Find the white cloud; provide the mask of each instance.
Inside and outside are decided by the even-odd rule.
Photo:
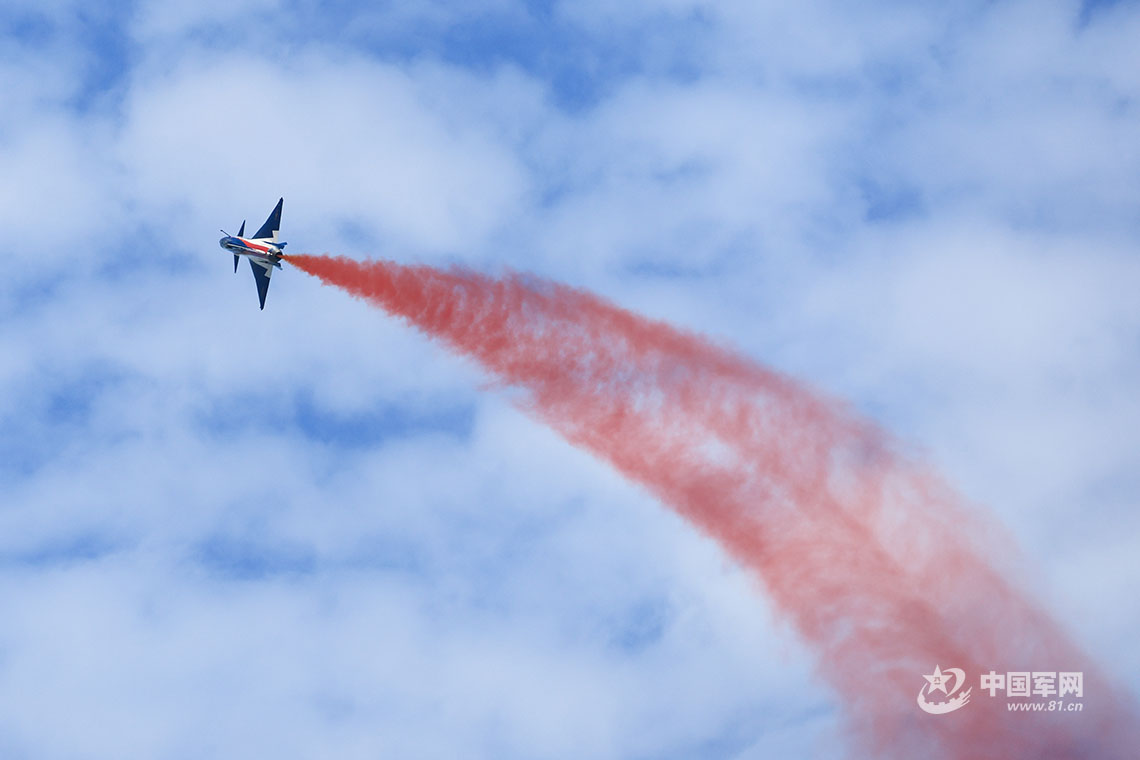
[[[199,29],[215,32],[220,28],[229,27],[254,35],[260,41],[259,28],[276,26],[275,21],[289,12],[280,0],[205,0],[197,3],[142,2],[131,26],[132,35],[137,39],[149,44],[172,44]]]
[[[399,69],[358,59],[330,62],[317,55],[307,55],[281,66],[244,58],[229,60],[196,59],[155,81],[144,78],[135,89],[128,110],[120,157],[135,178],[142,201],[152,203],[175,188],[180,196],[195,197],[197,188],[217,187],[204,211],[231,213],[239,198],[264,197],[270,205],[275,194],[284,194],[310,217],[368,221],[364,227],[374,235],[431,249],[456,248],[502,221],[503,208],[522,190],[522,175],[512,158],[473,127],[443,124],[421,101],[415,80]]]
[[[1135,672],[1128,636],[1137,627],[1135,542],[1121,526],[1136,497],[1135,300],[1136,109],[1135,10],[1118,4],[1077,29],[1075,4],[1008,3],[963,11],[692,3],[558,6],[555,20],[607,45],[648,29],[647,61],[600,87],[600,100],[569,112],[557,107],[556,85],[521,61],[464,70],[432,56],[377,56],[356,42],[400,28],[409,11],[378,9],[358,18],[344,47],[292,35],[287,9],[258,4],[147,6],[128,23],[131,67],[97,109],[73,107],[90,49],[69,56],[62,42],[36,54],[21,40],[4,40],[0,77],[0,222],[11,274],[0,288],[0,602],[11,613],[0,628],[0,753],[39,757],[312,756],[569,756],[837,754],[841,716],[792,634],[720,551],[631,485],[510,407],[508,392],[482,393],[480,372],[363,305],[287,269],[274,279],[268,310],[257,313],[248,272],[232,276],[213,229],[259,223],[279,194],[287,197],[283,230],[292,247],[536,270],[718,337],[855,401],[925,448],[973,500],[988,503],[1024,545],[1041,592],[1098,658]],[[455,431],[429,425],[352,445],[334,423],[394,406],[421,420],[450,407],[471,413]],[[914,195],[913,209],[872,221],[864,182]],[[244,49],[220,46],[209,31],[263,13]],[[428,35],[456,22],[455,11],[437,3],[415,16]],[[299,399],[311,403],[326,438],[297,421]],[[66,26],[76,9],[61,5],[47,19]],[[667,40],[693,32],[682,57]],[[698,70],[671,72],[680,56]]]

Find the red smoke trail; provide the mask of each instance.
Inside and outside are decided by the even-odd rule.
[[[886,435],[842,406],[704,339],[635,315],[582,291],[515,274],[498,280],[467,271],[300,255],[287,257],[295,266],[388,311],[481,364],[504,383],[527,391],[522,406],[568,439],[602,457],[710,536],[758,579],[779,610],[818,654],[820,675],[836,688],[862,752],[877,756],[962,758],[1132,757],[1140,745],[1128,706],[1048,616],[1000,574],[990,559],[1011,553],[989,526],[933,476],[898,452]],[[1002,692],[993,698],[979,688],[979,675],[992,671],[1084,671],[1082,713],[1008,713]],[[973,692],[970,703],[953,713],[931,716],[919,710],[915,698],[935,665],[964,669]]]

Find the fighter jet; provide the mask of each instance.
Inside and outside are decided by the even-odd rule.
[[[285,242],[277,242],[283,203],[283,197],[279,201],[267,220],[251,238],[243,238],[245,223],[244,219],[236,236],[232,236],[222,230],[224,236],[219,242],[220,247],[233,253],[235,274],[237,271],[240,257],[244,256],[248,259],[255,279],[261,308],[263,311],[272,272],[274,268],[280,269]]]

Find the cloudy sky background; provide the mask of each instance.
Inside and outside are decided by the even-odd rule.
[[[258,226],[281,195],[289,250],[534,272],[601,293],[624,305],[702,332],[852,403],[910,444],[1016,537],[1022,580],[1134,696],[1139,682],[1140,464],[1140,257],[1140,7],[1131,2],[795,3],[671,0],[367,4],[261,0],[105,3],[7,1],[0,10],[0,553],[0,755],[6,758],[393,757],[757,757],[843,753],[843,707],[813,671],[812,658],[742,572],[665,508],[517,411],[476,369],[360,303],[289,268],[275,276],[265,312],[258,312],[253,279],[217,247],[218,227]]]

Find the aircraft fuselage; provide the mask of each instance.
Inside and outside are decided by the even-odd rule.
[[[261,263],[281,268],[280,259],[283,253],[282,245],[270,243],[263,240],[256,241],[234,236],[227,236],[220,239],[219,243],[220,247],[229,251],[235,255],[248,257]]]

